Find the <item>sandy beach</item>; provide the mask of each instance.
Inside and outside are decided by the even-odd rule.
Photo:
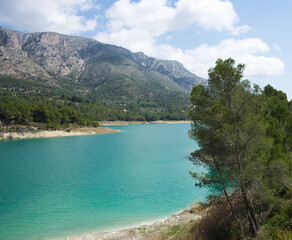
[[[60,240],[121,240],[152,240],[167,239],[171,239],[177,234],[190,227],[190,223],[200,219],[200,215],[195,213],[191,213],[189,210],[185,210],[180,213],[171,216],[154,222],[155,223],[144,224],[139,226],[126,228],[103,232],[91,232],[83,234],[77,236],[73,236],[57,239]]]
[[[32,129],[31,131],[11,132],[6,133],[2,132],[0,132],[0,140],[7,139],[14,139],[35,138],[44,138],[55,137],[76,136],[83,135],[102,134],[119,132],[119,130],[113,129],[111,129],[107,127],[98,127],[96,128],[79,128],[73,129],[69,131],[63,130],[40,130]]]

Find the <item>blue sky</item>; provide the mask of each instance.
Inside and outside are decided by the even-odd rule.
[[[223,0],[8,0],[0,0],[0,25],[11,29],[28,32],[53,31],[70,35],[75,35],[93,38],[99,41],[125,47],[134,52],[143,52],[150,56],[163,59],[177,60],[183,63],[187,69],[199,76],[207,78],[207,70],[215,64],[216,59],[232,57],[239,63],[246,63],[245,78],[263,87],[268,84],[287,93],[289,99],[292,99],[292,37],[291,24],[292,0],[233,0],[229,1]]]

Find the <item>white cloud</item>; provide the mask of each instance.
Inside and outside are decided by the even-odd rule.
[[[132,29],[138,28],[151,33],[152,36],[156,36],[160,35],[169,30],[169,24],[174,17],[175,12],[172,8],[167,6],[167,0],[142,0],[139,2],[132,2],[129,0],[119,0],[107,11],[106,16],[109,20],[108,27],[108,32],[113,32],[118,31],[123,28]]]
[[[245,73],[246,73],[246,76],[254,77],[271,76],[275,76],[283,74],[284,72],[285,65],[280,59],[272,57],[256,56],[248,55],[243,58],[242,57],[242,62],[246,63],[247,65]]]
[[[262,56],[262,54],[267,53],[270,49],[266,43],[260,39],[254,38],[248,38],[240,40],[230,39],[222,41],[219,45],[211,46],[203,44],[196,48],[189,50],[184,50],[186,51],[169,46],[166,52],[166,46],[157,48],[157,51],[162,51],[165,53],[157,53],[164,55],[165,58],[178,60],[184,64],[186,68],[198,75],[206,78],[208,69],[214,66],[217,59],[219,58],[226,59],[230,57],[234,58],[236,62],[246,64],[245,77],[267,76],[271,76],[283,74],[285,65],[280,59],[271,57]]]
[[[201,27],[205,29],[210,30],[214,29],[219,31],[224,30],[231,30],[234,28],[234,24],[238,21],[238,17],[230,1],[212,0],[180,0],[176,2],[174,12],[175,10],[175,16],[171,24],[177,28],[179,28],[186,25],[195,23]]]
[[[148,48],[149,44],[154,45],[157,37],[170,32],[184,29],[191,25],[195,24],[203,29],[220,31],[225,29],[232,34],[238,34],[248,32],[251,28],[245,25],[243,26],[235,27],[235,23],[239,20],[231,2],[218,0],[178,0],[175,4],[174,8],[170,7],[166,0],[142,0],[138,2],[133,2],[129,0],[118,0],[113,5],[106,13],[106,17],[108,20],[107,31],[97,34],[94,38],[98,40],[123,46],[133,51],[140,51]],[[137,45],[143,46],[145,42],[145,48],[137,49]],[[121,34],[122,38],[117,37]],[[143,30],[143,34],[139,33]],[[147,39],[148,43],[144,40]],[[128,32],[128,38],[126,34]]]
[[[220,31],[225,30],[233,31],[235,29],[234,24],[239,20],[231,2],[218,0],[178,0],[175,4],[174,8],[170,7],[166,0],[142,0],[138,2],[133,2],[129,0],[119,0],[107,11],[106,16],[109,20],[108,28],[110,32],[117,31],[121,28],[142,28],[147,31],[151,31],[152,35],[159,35],[172,30],[183,29],[191,24],[196,24],[204,29],[210,30],[213,29]],[[247,26],[242,26],[246,31],[248,30]]]
[[[276,43],[274,45],[275,49],[279,52],[281,52],[281,50],[280,46]]]
[[[229,32],[233,35],[239,36],[241,34],[247,33],[248,31],[253,30],[252,28],[246,25],[241,26],[237,27],[230,31],[232,32]]]
[[[143,30],[144,29],[136,28],[130,29],[122,28],[117,31],[109,33],[99,33],[96,39],[102,42],[119,45],[127,48],[134,52],[139,52],[141,51],[150,55],[154,54],[153,49],[154,51],[156,47],[155,42],[153,38],[148,32]]]
[[[195,24],[204,30],[228,31],[231,35],[237,35],[248,32],[252,29],[247,25],[239,26],[235,25],[238,20],[238,17],[230,1],[212,0],[178,0],[172,9],[166,0],[142,0],[138,2],[133,2],[130,0],[119,0],[107,11],[106,16],[108,19],[107,31],[98,34],[94,37],[100,41],[125,47],[134,52],[142,51],[148,55],[159,58],[166,59],[177,60],[183,63],[187,69],[202,77],[207,77],[207,72],[209,68],[213,67],[218,58],[226,59],[230,57],[234,58],[237,62],[243,63],[247,65],[245,73],[248,77],[257,76],[265,76],[282,74],[284,70],[284,64],[280,59],[261,56],[266,53],[271,49],[262,39],[250,38],[239,40],[231,39],[227,39],[214,46],[210,46],[203,44],[196,48],[185,50],[180,49],[167,44],[159,44],[157,40],[159,36],[168,35],[177,30],[182,30],[190,25]]]
[[[93,0],[48,0],[44,1],[36,0],[0,0],[1,4],[0,13],[0,23],[9,25],[15,28],[31,31],[54,31],[66,34],[75,34],[77,33],[91,31],[95,29],[97,25],[97,17],[87,18],[80,14],[91,9],[98,9],[99,5]]]

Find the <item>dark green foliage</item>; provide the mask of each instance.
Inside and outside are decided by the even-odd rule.
[[[216,196],[224,196],[229,207],[231,215],[229,229],[226,233],[225,239],[233,239],[229,233],[238,227],[238,238],[249,236],[256,237],[260,232],[260,225],[264,222],[269,222],[267,214],[274,205],[279,202],[286,193],[290,191],[292,170],[291,157],[291,124],[292,114],[290,105],[287,100],[286,94],[269,86],[265,87],[263,93],[257,86],[251,87],[249,81],[241,81],[244,65],[236,65],[233,59],[222,60],[218,59],[215,67],[209,70],[209,80],[208,88],[199,85],[193,88],[190,98],[193,105],[190,114],[193,121],[194,121],[190,136],[199,142],[200,149],[192,153],[192,161],[196,164],[202,164],[209,168],[209,172],[201,174],[191,173],[197,180],[196,186],[207,187],[213,190],[212,194]],[[291,226],[284,221],[279,221],[279,229],[291,231]],[[284,216],[279,208],[275,215]],[[291,204],[291,199],[282,200]],[[235,195],[237,200],[233,201]]]
[[[36,123],[40,123],[47,128],[56,128],[62,126],[66,126],[69,124],[77,124],[83,126],[92,126],[97,127],[99,124],[91,118],[82,116],[80,112],[76,108],[76,103],[49,99],[44,96],[40,97],[35,95],[26,95],[20,94],[16,95],[8,93],[2,93],[0,96],[0,121],[5,125],[12,125],[16,124],[21,125],[33,125]]]
[[[77,110],[71,108],[71,107],[66,106],[60,110],[62,118],[61,117],[61,122],[62,124],[71,123],[75,123],[80,121],[80,113],[76,111]]]
[[[0,77],[0,103],[4,104],[1,108],[1,113],[0,120],[5,124],[15,123],[20,124],[28,124],[32,122],[37,122],[44,123],[54,128],[60,124],[69,124],[73,122],[86,126],[95,124],[95,121],[119,120],[128,121],[134,120],[139,121],[172,120],[185,120],[189,119],[187,101],[184,94],[173,91],[163,91],[161,86],[154,90],[151,88],[147,89],[146,85],[141,85],[144,89],[138,98],[134,87],[126,84],[128,80],[124,79],[126,86],[119,84],[100,91],[98,85],[93,93],[90,89],[64,79],[59,79],[59,83],[64,86],[50,84],[41,82],[2,77]],[[68,116],[68,112],[60,110],[67,106],[77,111],[79,115],[72,119]],[[110,83],[115,85],[115,82]]]
[[[47,107],[44,105],[40,105],[38,106],[34,109],[32,113],[33,117],[33,122],[46,123],[48,123],[49,117],[49,113]]]

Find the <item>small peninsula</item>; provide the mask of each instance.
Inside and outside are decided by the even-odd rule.
[[[34,138],[44,138],[55,137],[76,136],[83,135],[102,134],[119,132],[119,130],[113,129],[107,128],[109,127],[98,127],[96,128],[92,127],[88,127],[86,128],[75,128],[71,130],[38,130],[35,128],[31,128],[28,130],[19,131],[15,132],[0,132],[0,140],[7,139],[15,139]]]

